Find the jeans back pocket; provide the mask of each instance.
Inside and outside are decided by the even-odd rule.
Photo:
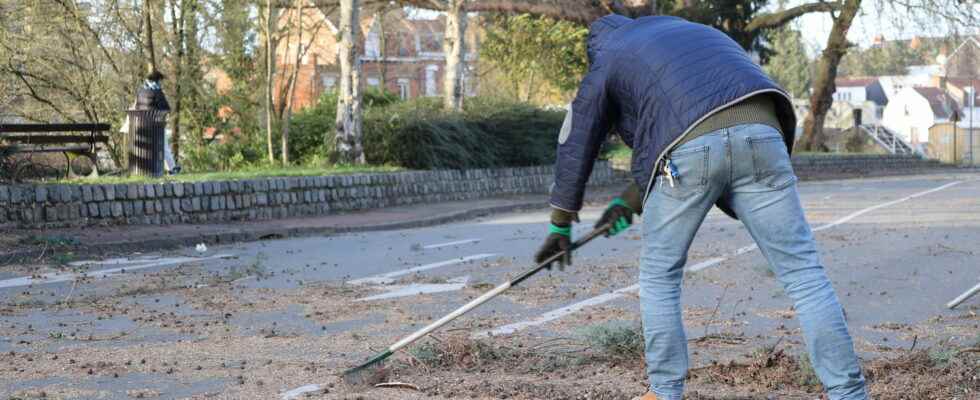
[[[663,171],[658,171],[658,185],[666,196],[682,200],[703,192],[707,182],[708,160],[708,146],[701,146],[690,148],[681,147],[669,154],[668,159],[673,165],[676,171],[672,185],[670,180]]]
[[[777,133],[776,135],[769,135],[758,137],[751,137],[747,138],[752,154],[755,182],[765,185],[770,188],[778,190],[787,187],[797,181],[783,137]]]

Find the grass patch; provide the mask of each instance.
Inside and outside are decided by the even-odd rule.
[[[21,244],[26,245],[45,245],[55,247],[68,247],[77,246],[81,244],[77,239],[71,237],[57,236],[43,236],[31,235],[20,239]]]
[[[412,362],[430,368],[445,368],[468,369],[514,357],[516,352],[508,348],[493,345],[488,342],[480,340],[472,340],[461,337],[452,337],[447,339],[427,341],[412,347],[408,351],[412,358]]]
[[[251,167],[235,171],[191,173],[160,177],[122,176],[102,176],[94,178],[61,179],[48,182],[56,184],[110,184],[143,183],[185,182],[210,181],[223,181],[244,180],[260,178],[285,177],[342,175],[350,174],[392,172],[404,170],[403,168],[392,166],[370,166],[294,167]]]
[[[594,352],[603,358],[618,360],[642,358],[644,351],[644,339],[640,328],[632,324],[624,323],[612,323],[608,324],[596,325],[583,328],[579,334],[584,343]]]
[[[427,341],[408,348],[409,359],[407,365],[413,369],[440,370],[484,371],[488,369],[503,369],[525,373],[533,373],[550,372],[582,363],[585,359],[581,355],[579,350],[568,351],[565,347],[546,342],[542,345],[527,347],[522,344],[511,346],[495,343],[489,340],[472,339],[467,336],[453,336],[441,339],[434,337]]]
[[[798,385],[802,387],[819,387],[820,381],[816,374],[812,364],[807,354],[801,354],[797,359],[797,375]]]

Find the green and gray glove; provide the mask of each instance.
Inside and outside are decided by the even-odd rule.
[[[556,209],[552,211],[551,222],[549,225],[549,233],[544,242],[535,255],[535,262],[540,263],[560,252],[567,251],[559,260],[561,271],[567,265],[571,265],[572,261],[571,252],[570,250],[572,239],[571,240],[572,221],[578,221],[577,213],[568,212],[563,210]],[[549,264],[546,268],[550,269],[553,265]]]
[[[642,196],[637,185],[631,184],[620,196],[613,199],[596,223],[595,228],[598,229],[608,224],[611,226],[606,235],[607,237],[614,236],[628,229],[632,224],[634,214],[639,215],[642,211]]]

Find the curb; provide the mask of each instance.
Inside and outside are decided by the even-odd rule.
[[[212,234],[197,234],[148,240],[107,242],[72,248],[78,254],[90,254],[119,252],[167,250],[182,247],[193,246],[200,243],[215,245],[264,240],[321,235],[326,236],[340,234],[418,228],[433,226],[501,213],[530,210],[543,207],[542,202],[536,201],[480,208],[442,214],[431,217],[397,222],[359,226],[327,227],[279,228],[231,231]],[[0,254],[0,266],[27,259],[43,257],[46,250],[31,249],[22,251],[15,251]]]
[[[107,242],[71,248],[76,254],[81,255],[168,250],[183,247],[189,247],[201,243],[216,245],[300,237],[319,236],[328,236],[342,234],[417,228],[427,227],[468,220],[495,214],[520,211],[528,211],[547,207],[545,202],[538,200],[521,202],[511,204],[470,209],[442,214],[429,217],[389,223],[354,226],[333,227],[321,226],[317,227],[254,229],[223,232],[212,234],[197,234],[155,239],[145,239],[137,241],[125,241]],[[0,253],[0,266],[6,265],[27,259],[37,259],[42,258],[46,250],[31,249],[29,250]],[[586,199],[586,203],[603,202],[611,200],[615,194],[601,193]]]
[[[130,241],[107,242],[71,248],[76,254],[82,255],[167,250],[204,243],[210,245],[216,245],[296,237],[327,236],[341,234],[418,228],[427,227],[462,221],[495,214],[545,208],[545,203],[539,200],[504,205],[479,208],[447,213],[430,217],[390,223],[356,226],[332,227],[275,228],[265,229],[234,230],[212,234],[196,234],[173,237]],[[925,168],[923,169],[899,169],[888,171],[856,171],[849,173],[802,175],[800,180],[813,182],[914,175],[931,175],[956,172],[972,172],[971,169],[949,168]],[[0,266],[11,264],[22,260],[42,258],[47,250],[33,249],[0,253]],[[586,199],[587,203],[608,201],[616,194],[602,193]]]

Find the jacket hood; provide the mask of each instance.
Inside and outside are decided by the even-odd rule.
[[[594,60],[595,56],[609,36],[608,34],[620,27],[633,21],[633,19],[617,14],[611,14],[594,21],[590,26],[590,31],[588,36],[587,51],[590,63]]]

